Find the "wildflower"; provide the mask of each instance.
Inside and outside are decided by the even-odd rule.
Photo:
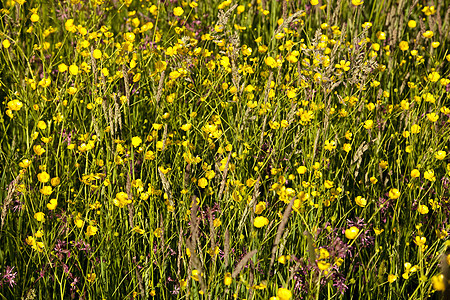
[[[96,234],[98,230],[98,228],[94,226],[90,225],[87,228],[86,233],[85,231],[85,235],[89,237],[90,236],[92,236]]]
[[[420,132],[421,127],[419,125],[415,124],[414,123],[411,127],[411,133],[416,134]]]
[[[34,214],[34,218],[39,222],[43,222],[45,219],[45,214],[42,212],[38,212]]]
[[[444,160],[446,156],[446,152],[444,151],[437,151],[439,152],[435,153],[435,158],[439,160]]]
[[[310,0],[310,4],[314,6],[319,4],[319,1],[317,0]]]
[[[47,196],[51,194],[52,192],[52,187],[50,186],[44,186],[44,187],[40,189],[40,193],[44,195],[48,195]]]
[[[326,139],[324,149],[329,150],[327,151],[331,151],[336,148],[336,144],[335,141],[331,141],[327,140]]]
[[[227,272],[225,275],[224,280],[224,284],[228,286],[231,285],[232,281],[232,277],[230,272]]]
[[[199,187],[200,187],[204,189],[208,184],[208,180],[205,178],[200,178],[197,183]]]
[[[91,281],[91,283],[95,281],[96,277],[96,274],[94,273],[89,273],[86,278],[90,283]]]
[[[255,214],[261,214],[266,208],[266,203],[262,201],[260,201],[255,207]]]
[[[345,60],[341,60],[340,63],[335,65],[335,68],[344,70],[345,71],[351,70],[350,69],[350,62],[348,61],[346,62]]]
[[[124,192],[119,192],[118,194],[117,192],[115,199],[113,199],[113,204],[119,207],[120,208],[122,208],[131,203],[133,201],[128,199],[128,195]]]
[[[433,35],[433,31],[427,30],[429,31],[425,31],[422,35],[424,36],[422,37],[429,38],[433,37],[434,33]]]
[[[389,195],[388,193],[390,199],[394,200],[399,198],[400,196],[400,191],[398,189],[394,188],[393,188],[389,191]]]
[[[132,32],[128,32],[124,34],[124,39],[128,42],[130,43],[134,42],[135,38],[135,34]]]
[[[357,227],[353,226],[345,230],[345,234],[346,238],[351,239],[355,239],[357,236],[359,232],[359,229]]]
[[[369,130],[373,128],[373,122],[374,124],[373,120],[366,120],[364,123],[364,128]]]
[[[45,172],[40,173],[37,175],[38,179],[39,182],[44,183],[48,182],[50,180],[50,176],[47,172],[43,171]]]
[[[416,21],[412,20],[409,20],[408,23],[408,27],[411,28],[415,28],[417,24]]]
[[[397,275],[391,274],[389,274],[388,277],[388,282],[391,283],[395,282],[397,279]]]
[[[438,46],[439,48],[440,43],[436,41],[434,42],[433,43],[432,41],[431,46],[436,49]]]
[[[360,196],[357,196],[355,199],[356,204],[361,207],[365,207],[367,203],[367,200],[364,198]]]
[[[432,182],[436,181],[436,178],[434,174],[434,170],[430,169],[432,170],[428,170],[424,172],[424,178]]]
[[[401,41],[399,44],[399,46],[400,50],[405,51],[409,49],[409,45],[408,42],[404,41]]]
[[[443,274],[439,274],[432,277],[431,280],[434,290],[439,291],[444,291],[445,289],[445,279]]]
[[[258,228],[261,228],[267,225],[268,225],[269,221],[266,217],[259,216],[254,219],[254,226]]]
[[[388,168],[388,162],[383,160],[381,160],[379,164],[379,167],[384,170]]]
[[[57,204],[57,199],[51,199],[49,203],[47,204],[47,208],[50,210],[54,210],[56,208]]]
[[[416,235],[414,242],[418,247],[419,245],[419,248],[424,249],[426,242],[426,237],[422,236],[423,237],[417,236]]]
[[[140,137],[136,136],[134,137],[133,137],[131,141],[133,146],[136,147],[137,147],[142,143],[142,139]]]
[[[435,113],[430,113],[426,115],[429,121],[434,122],[435,122],[439,119],[439,115],[438,115]]]
[[[102,55],[102,54],[101,50],[97,49],[96,48],[93,52],[93,57],[96,59],[101,59]]]
[[[327,262],[323,260],[319,260],[317,263],[318,268],[321,270],[326,270],[330,267],[330,263],[327,263]]]
[[[425,205],[419,205],[417,211],[421,214],[427,214],[429,211],[428,207]]]
[[[173,10],[173,14],[178,17],[182,15],[184,12],[184,10],[180,7],[175,7]]]
[[[279,288],[277,292],[277,296],[279,299],[280,300],[289,300],[292,296],[292,292],[289,290],[285,288]]]
[[[5,49],[8,49],[9,48],[11,44],[9,40],[8,39],[4,39],[6,40],[3,40],[2,45]]]
[[[12,100],[7,103],[8,108],[12,111],[18,111],[23,107],[23,103],[21,101],[17,100]]]
[[[39,21],[40,18],[39,15],[38,15],[35,13],[33,13],[30,18],[30,21],[34,23]]]
[[[352,4],[355,6],[358,6],[363,4],[365,2],[362,0],[352,0]]]
[[[331,189],[333,186],[334,185],[332,181],[326,180],[324,184],[324,187],[327,189]]]
[[[412,178],[416,178],[420,177],[420,171],[417,169],[413,169],[411,172],[411,176]]]
[[[437,82],[440,78],[440,77],[439,73],[435,72],[431,72],[428,76],[428,80],[430,80],[432,82]]]
[[[384,233],[384,229],[381,229],[381,230],[377,228],[374,228],[374,231],[376,235],[380,235],[383,231]]]
[[[343,150],[348,153],[351,151],[351,144],[345,143],[343,146]]]
[[[78,66],[76,65],[70,65],[69,68],[69,72],[72,76],[76,76],[78,74],[79,70]]]

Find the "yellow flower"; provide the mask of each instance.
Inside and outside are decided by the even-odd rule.
[[[389,192],[389,198],[394,200],[399,198],[400,196],[400,191],[398,189],[394,188],[392,188]]]
[[[433,37],[434,34],[432,33],[434,32],[429,30],[427,31],[422,34],[424,36],[422,37],[429,38]]]
[[[446,152],[444,151],[437,151],[439,152],[435,153],[435,157],[436,159],[441,160],[445,159],[446,155]]]
[[[334,185],[332,181],[328,180],[325,180],[324,187],[327,189],[331,189],[333,186]]]
[[[69,68],[69,72],[72,76],[76,76],[78,73],[79,69],[77,65],[70,65]]]
[[[133,137],[131,141],[133,146],[136,147],[137,147],[142,143],[142,139],[140,137],[136,136],[134,137]]]
[[[208,180],[205,178],[200,178],[197,183],[201,188],[205,188],[208,184]]]
[[[173,9],[173,13],[174,15],[179,17],[179,16],[183,15],[184,11],[181,7],[177,7]]]
[[[335,65],[335,68],[339,69],[343,69],[344,71],[348,71],[350,68],[350,62],[348,61],[346,62],[345,60],[341,60],[340,63]]]
[[[275,68],[279,66],[279,64],[277,62],[273,57],[269,56],[265,59],[266,66],[267,65],[272,68]]]
[[[45,214],[42,212],[38,212],[34,214],[34,218],[39,222],[43,222],[45,219]]]
[[[367,200],[364,198],[360,196],[357,196],[355,199],[356,204],[361,207],[365,207],[367,204]]]
[[[413,28],[415,28],[417,24],[416,21],[412,20],[408,21],[408,27]]]
[[[358,6],[363,4],[365,2],[362,0],[352,0],[352,4],[355,6]]]
[[[432,283],[434,290],[439,291],[444,291],[445,289],[445,279],[443,274],[438,274],[440,275],[436,275],[431,278]]]
[[[95,281],[96,277],[96,274],[94,273],[90,273],[89,275],[88,273],[86,278],[90,283],[91,281],[91,283]]]
[[[359,232],[359,229],[357,227],[353,226],[345,230],[345,234],[346,238],[351,239],[355,239],[357,236]]]
[[[330,267],[330,263],[328,263],[324,260],[319,260],[317,263],[318,268],[321,270],[326,270]]]
[[[132,32],[128,32],[124,34],[124,39],[128,42],[130,43],[134,42],[135,38],[135,34]]]
[[[12,100],[7,103],[8,108],[12,111],[18,111],[23,107],[23,103],[21,101],[17,100]]]
[[[412,178],[416,178],[420,177],[420,171],[417,169],[413,169],[411,172],[411,176]]]
[[[388,168],[388,162],[383,160],[381,160],[379,164],[380,168],[384,170]]]
[[[228,286],[231,285],[233,279],[232,279],[230,271],[229,273],[228,271],[225,275],[224,280],[224,284]]]
[[[336,144],[335,141],[331,141],[327,140],[326,139],[324,149],[329,150],[327,151],[331,151],[336,148]]]
[[[404,41],[401,41],[399,44],[399,48],[403,51],[405,51],[409,49],[409,45],[408,42]]]
[[[428,207],[425,205],[419,205],[417,211],[421,214],[427,214],[429,211]]]
[[[376,235],[380,235],[383,231],[384,233],[384,229],[381,229],[381,230],[377,228],[374,228],[374,231]]]
[[[374,124],[373,120],[366,120],[363,126],[364,126],[365,129],[369,129],[368,130],[373,128],[373,122]]]
[[[388,282],[391,283],[395,282],[397,280],[397,276],[393,274],[389,274],[388,277]]]
[[[27,159],[25,159],[23,160],[19,163],[19,166],[22,168],[27,168],[31,163],[31,161]]]
[[[117,192],[115,199],[113,199],[113,204],[119,207],[120,208],[122,208],[131,203],[133,201],[128,199],[128,195],[124,192],[119,192],[118,194]]]
[[[255,214],[261,214],[266,208],[266,203],[262,201],[260,201],[255,207]]]
[[[292,292],[289,290],[285,288],[279,288],[277,292],[277,296],[279,299],[280,300],[287,300],[291,299],[292,295]]]
[[[424,172],[424,178],[432,182],[436,181],[436,178],[434,174],[434,170],[430,169],[432,170],[428,170]]]
[[[258,228],[261,228],[267,225],[268,225],[269,221],[266,217],[259,216],[254,219],[254,226]]]
[[[434,122],[435,122],[439,119],[439,115],[438,115],[435,113],[430,113],[426,115],[429,121]]]
[[[37,175],[38,179],[41,183],[45,183],[49,181],[50,180],[50,176],[47,172],[43,171],[45,172],[40,173]]]
[[[432,82],[437,82],[440,78],[440,77],[439,73],[435,72],[431,72],[428,76],[428,80],[430,80]]]
[[[97,49],[96,48],[93,52],[93,57],[96,59],[100,59],[102,57],[102,53],[101,50]]]
[[[88,236],[92,236],[96,234],[98,230],[98,228],[94,226],[90,225],[87,228],[85,235]]]
[[[8,39],[4,39],[6,40],[3,40],[2,45],[5,49],[8,49],[9,48],[11,44],[9,40]]]
[[[52,187],[50,186],[44,186],[44,187],[40,189],[40,193],[44,195],[50,195],[52,192]]]
[[[343,146],[343,150],[348,153],[351,151],[351,144],[345,143]]]
[[[432,42],[431,44],[433,48],[435,48],[439,47],[440,43],[436,41],[437,42]]]
[[[51,199],[49,203],[47,204],[47,208],[50,210],[54,210],[56,208],[57,204],[57,199]]]
[[[415,124],[411,126],[411,133],[416,134],[420,132],[421,127],[419,125]]]
[[[306,173],[307,171],[307,170],[306,166],[301,166],[297,168],[297,172],[301,175]]]
[[[38,17],[40,16],[35,13],[33,13],[30,18],[31,22],[36,23],[34,22],[38,22],[40,18]]]

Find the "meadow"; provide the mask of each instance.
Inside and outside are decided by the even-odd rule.
[[[8,299],[352,299],[450,299],[450,158],[450,2],[417,0],[85,0],[44,1],[40,0],[1,0],[0,15],[0,299]]]

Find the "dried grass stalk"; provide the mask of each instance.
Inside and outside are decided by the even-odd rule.
[[[294,196],[286,208],[284,212],[283,217],[278,227],[277,232],[272,249],[272,253],[271,260],[269,267],[269,270],[271,269],[275,260],[275,256],[282,236],[292,210],[292,207],[296,198],[296,196]],[[270,275],[270,271],[269,272]]]
[[[242,269],[253,256],[254,255],[257,253],[257,250],[252,250],[254,251],[249,252],[243,257],[234,270],[232,274],[232,278],[235,279]]]

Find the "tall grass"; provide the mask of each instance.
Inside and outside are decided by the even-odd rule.
[[[0,119],[1,206],[0,255],[0,295],[5,299],[174,299],[392,299],[438,299],[448,293],[448,255],[450,164],[449,160],[450,86],[450,8],[445,1],[271,0],[239,1],[68,1],[2,0],[0,34],[0,96],[2,100]]]

